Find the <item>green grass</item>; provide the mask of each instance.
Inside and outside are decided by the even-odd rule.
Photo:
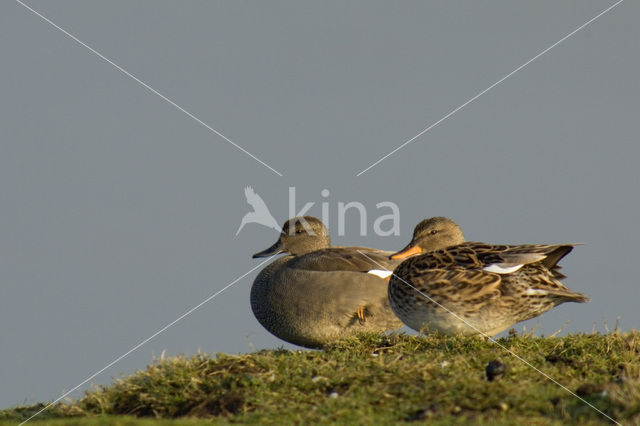
[[[365,335],[338,343],[320,351],[266,350],[244,355],[199,355],[156,360],[144,370],[91,390],[78,400],[56,405],[37,418],[36,424],[68,425],[142,425],[203,424],[205,419],[223,423],[393,423],[428,421],[433,424],[600,424],[609,422],[606,418],[493,343],[479,338],[446,337],[438,336],[419,337],[402,335]],[[640,424],[640,332],[601,334],[581,334],[549,338],[513,334],[497,341],[623,424]],[[0,410],[0,424],[11,424],[28,417],[43,405]],[[506,364],[506,373],[492,381],[487,380],[485,368],[492,359]],[[180,419],[178,423],[152,419]]]

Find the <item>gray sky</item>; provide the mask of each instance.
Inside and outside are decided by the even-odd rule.
[[[591,295],[591,304],[565,304],[525,325],[548,335],[568,323],[563,332],[604,331],[605,319],[612,329],[618,316],[625,331],[640,324],[636,271],[640,205],[638,122],[640,87],[639,3],[626,1],[359,178],[357,173],[611,5],[603,1],[474,2],[323,2],[27,1],[34,8],[279,171],[279,177],[12,0],[0,3],[0,358],[0,408],[28,400],[52,400],[257,264],[250,256],[275,242],[275,230],[248,224],[236,238],[235,231],[248,208],[242,188],[251,184],[281,223],[288,215],[288,187],[296,185],[298,202],[317,201],[309,213],[321,216],[320,201],[329,202],[330,220],[336,222],[338,201],[360,201],[369,209],[371,229],[378,201],[392,201],[401,208],[401,237],[360,236],[355,215],[342,238],[333,227],[333,243],[398,249],[407,243],[414,224],[423,218],[443,214],[459,222],[468,239],[505,243],[583,242],[563,263],[569,288]],[[95,379],[96,384],[146,366],[154,355],[205,352],[241,352],[287,345],[267,333],[253,318],[248,301],[254,272]],[[332,193],[324,200],[319,192],[326,188]]]

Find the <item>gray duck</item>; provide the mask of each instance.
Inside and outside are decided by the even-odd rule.
[[[273,256],[280,253],[288,253],[264,268],[255,279],[251,291],[251,308],[256,318],[269,332],[288,342],[307,347],[318,348],[336,340],[352,336],[358,332],[381,332],[400,328],[403,323],[393,314],[387,295],[388,275],[402,260],[389,260],[390,252],[363,247],[343,247],[331,246],[328,230],[320,220],[314,217],[307,216],[292,218],[285,222],[277,242],[264,251],[254,254],[254,258]]]

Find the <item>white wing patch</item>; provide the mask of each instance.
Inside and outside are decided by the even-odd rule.
[[[372,274],[377,276],[381,278],[386,278],[390,276],[394,272],[386,270],[372,269],[367,272],[368,274]]]
[[[547,295],[549,294],[548,291],[539,289],[530,289],[532,288],[528,289],[525,292],[526,295]]]
[[[525,264],[515,264],[517,265],[506,263],[499,264],[495,263],[497,264],[492,264],[482,269],[485,271],[500,274],[507,274],[512,273],[520,269]]]

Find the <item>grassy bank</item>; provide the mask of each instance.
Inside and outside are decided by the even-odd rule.
[[[204,355],[159,359],[143,370],[86,393],[81,399],[47,409],[34,423],[67,424],[109,424],[136,425],[177,424],[169,419],[181,419],[180,424],[202,424],[204,419],[227,423],[291,423],[295,422],[388,423],[429,421],[434,424],[460,424],[470,422],[481,424],[594,424],[611,423],[608,419],[493,343],[478,338],[363,335],[358,339],[341,342],[321,351],[267,350],[245,355]],[[584,334],[553,338],[510,335],[499,342],[610,416],[625,424],[640,424],[640,332],[622,334]],[[31,406],[0,411],[0,419],[12,423],[26,418],[40,407]],[[487,366],[493,361],[489,374],[493,380],[487,378]]]

